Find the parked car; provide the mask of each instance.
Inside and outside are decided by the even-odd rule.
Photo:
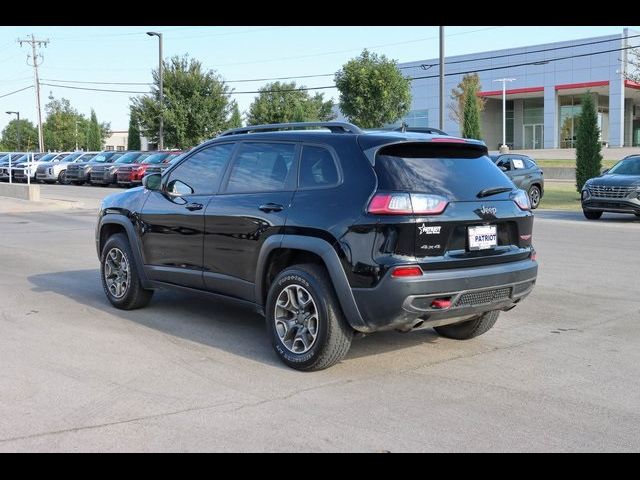
[[[631,155],[621,160],[610,169],[604,170],[601,176],[590,179],[585,182],[581,192],[581,202],[584,215],[587,219],[594,220],[601,218],[604,212],[633,214],[640,218],[640,155]]]
[[[355,332],[367,333],[394,329],[404,331],[432,325],[440,335],[465,340],[489,331],[501,311],[511,310],[533,290],[537,275],[536,255],[531,242],[533,219],[528,198],[492,163],[482,142],[445,136],[400,132],[367,133],[348,123],[324,122],[255,126],[231,130],[195,148],[164,173],[144,176],[143,187],[106,197],[100,208],[95,238],[105,295],[115,308],[132,309],[146,306],[156,288],[175,288],[207,292],[248,305],[263,313],[275,352],[286,365],[302,370],[317,370],[331,366],[346,355]],[[307,130],[313,126],[330,130]]]
[[[36,180],[45,182],[46,183],[55,183],[56,181],[61,184],[67,184],[66,171],[69,165],[73,163],[83,163],[87,162],[96,156],[100,152],[86,152],[78,151],[64,156],[58,162],[58,158],[48,162],[39,164],[36,173]]]
[[[72,152],[60,152],[56,153],[54,152],[50,153],[37,154],[33,156],[28,155],[13,169],[13,173],[15,180],[25,182],[29,176],[31,182],[37,182],[36,176],[39,165],[53,162],[57,163],[62,161]]]
[[[171,155],[168,161],[158,164],[152,164],[147,167],[145,172],[145,176],[151,174],[157,174],[157,173],[161,174],[174,163],[178,162],[182,159],[184,155],[188,154],[190,152],[185,152],[175,155]]]
[[[526,155],[518,154],[497,154],[489,156],[496,164],[513,182],[518,187],[528,193],[532,209],[537,209],[544,194],[544,180],[542,171],[532,158]]]
[[[13,168],[24,161],[27,157],[27,152],[11,152],[1,157],[0,158],[0,181],[8,181],[11,176]]]
[[[151,154],[141,162],[133,165],[125,165],[118,168],[116,172],[118,186],[128,187],[140,185],[142,183],[142,179],[146,174],[148,168],[157,165],[168,165],[175,158],[184,153],[180,151],[164,151],[160,152],[150,152]]]
[[[125,153],[121,151],[103,151],[91,159],[87,162],[73,163],[68,166],[66,172],[66,181],[77,185],[81,185],[85,183],[89,180],[91,171],[94,166],[103,164],[114,161],[121,157]]]
[[[126,165],[137,164],[145,159],[154,152],[128,151],[114,161],[94,166],[91,171],[89,181],[93,185],[109,186],[117,183],[117,171],[121,166]]]

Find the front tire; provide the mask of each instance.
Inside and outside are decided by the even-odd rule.
[[[441,336],[452,339],[463,340],[474,338],[485,333],[493,327],[499,316],[499,311],[489,311],[471,320],[460,323],[435,327],[434,330]]]
[[[67,185],[68,183],[66,179],[66,172],[67,171],[63,170],[59,173],[57,180],[59,184],[63,185]]]
[[[603,213],[604,212],[598,211],[593,211],[583,210],[583,213],[586,218],[590,220],[597,220],[601,218]]]
[[[529,190],[528,192],[529,200],[530,198],[531,209],[535,209],[539,207],[541,200],[542,196],[540,188],[536,185],[532,185]]]
[[[290,267],[281,272],[274,280],[268,292],[266,306],[266,325],[275,351],[285,364],[295,369],[305,371],[315,371],[327,368],[341,361],[349,350],[353,336],[353,331],[344,317],[328,274],[323,267],[312,264],[305,264]]]
[[[143,289],[128,239],[124,234],[120,233],[111,236],[106,242],[102,250],[101,261],[101,278],[104,292],[112,305],[118,309],[129,310],[145,307],[150,301],[154,291]]]

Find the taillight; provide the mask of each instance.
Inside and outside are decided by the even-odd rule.
[[[518,190],[513,194],[512,194],[511,198],[521,210],[525,211],[529,211],[531,209],[530,204],[529,198],[526,192],[522,190]]]
[[[532,252],[530,257],[532,261],[537,261],[537,253],[538,252],[534,251]]]
[[[449,202],[443,197],[437,195],[410,193],[377,193],[372,199],[369,205],[368,212],[374,214],[401,215],[413,214],[428,215],[434,215],[442,213]]]
[[[391,276],[394,277],[415,277],[424,275],[422,269],[418,266],[403,266],[401,267],[397,267],[392,271]]]

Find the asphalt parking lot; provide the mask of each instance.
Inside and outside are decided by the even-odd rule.
[[[638,451],[640,447],[640,315],[638,238],[640,218],[605,214],[602,221],[589,222],[576,213],[537,211],[533,238],[541,267],[535,292],[512,312],[503,313],[496,327],[484,336],[464,342],[440,338],[431,330],[378,334],[356,340],[345,362],[319,373],[300,373],[285,367],[271,350],[261,318],[251,312],[194,295],[159,291],[147,309],[128,312],[112,309],[102,292],[94,243],[95,209],[100,197],[120,190],[85,187],[43,186],[43,197],[74,202],[75,209],[0,214],[0,451],[518,451]]]

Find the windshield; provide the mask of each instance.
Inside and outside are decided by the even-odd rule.
[[[113,162],[117,159],[123,155],[122,153],[111,151],[107,152],[103,152],[95,156],[95,157],[92,161],[92,163],[100,163]]]
[[[40,162],[48,162],[54,159],[58,154],[54,153],[50,153],[46,154],[39,159]]]
[[[476,201],[477,193],[488,188],[506,188],[511,191],[514,187],[512,183],[486,155],[480,155],[476,152],[468,152],[463,149],[450,146],[441,147],[424,144],[402,144],[383,148],[376,158],[374,168],[378,178],[378,186],[379,190],[416,192],[439,195],[454,201]]]
[[[142,154],[139,152],[128,152],[130,153],[126,153],[120,157],[117,161],[113,162],[112,160],[112,163],[123,164],[128,164],[136,162],[134,161]]]
[[[626,159],[622,160],[609,170],[608,174],[631,175],[636,175],[640,176],[640,157],[633,157]]]
[[[79,159],[81,163],[83,162],[87,162],[93,159],[98,154],[94,153],[90,153],[86,154],[83,154],[81,158]]]
[[[75,153],[68,155],[61,160],[61,162],[65,163],[74,161],[76,159],[81,155],[83,155],[80,153]]]
[[[146,164],[155,164],[162,163],[166,158],[169,154],[170,153],[164,152],[160,153],[157,153],[149,156],[141,163]]]

